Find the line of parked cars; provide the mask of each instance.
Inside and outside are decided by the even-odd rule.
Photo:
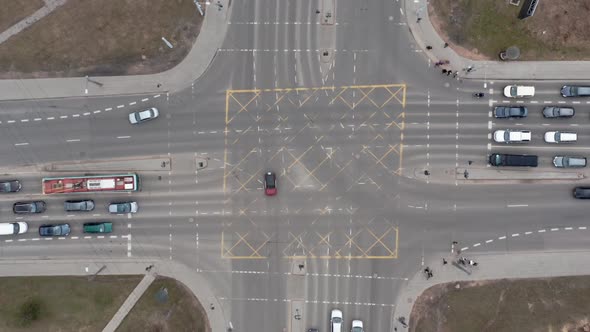
[[[45,212],[47,205],[44,201],[27,201],[25,202],[17,202],[13,204],[13,212],[16,214],[36,214]],[[44,224],[39,227],[39,236],[66,236],[70,234],[71,228],[68,223],[58,223],[56,224]],[[68,212],[77,211],[89,212],[94,210],[95,204],[93,200],[88,199],[84,200],[69,200],[64,202],[64,210]],[[113,202],[109,204],[108,209],[109,213],[113,214],[134,213],[138,212],[138,206],[137,202],[131,201],[126,202]],[[25,222],[14,222],[12,223],[0,223],[0,235],[13,235],[26,233],[29,225]],[[91,222],[83,224],[83,233],[108,233],[112,232],[113,223],[105,221],[103,222]],[[0,182],[1,187],[4,182]]]

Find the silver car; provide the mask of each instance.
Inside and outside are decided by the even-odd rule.
[[[555,156],[553,160],[553,163],[555,167],[562,168],[577,168],[586,167],[587,161],[588,160],[584,157],[576,156]]]
[[[109,212],[109,213],[114,214],[135,213],[138,211],[138,206],[137,202],[114,202],[116,203],[111,203],[108,208]]]
[[[95,205],[93,200],[78,200],[76,201],[71,200],[64,202],[64,210],[67,211],[90,211],[94,210]]]
[[[154,107],[140,111],[134,112],[129,114],[129,120],[131,124],[137,124],[151,120],[156,118],[159,116],[159,112],[157,108]]]

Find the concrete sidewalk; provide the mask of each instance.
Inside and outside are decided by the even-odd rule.
[[[419,48],[423,49],[429,59],[434,63],[441,60],[450,60],[450,65],[444,68],[451,67],[453,71],[459,70],[459,76],[466,79],[509,80],[554,80],[565,81],[588,80],[588,73],[590,69],[590,61],[498,61],[477,61],[473,61],[462,57],[453,51],[452,46],[444,48],[445,42],[452,43],[440,37],[429,20],[427,6],[427,0],[404,0],[403,4],[408,26]],[[473,65],[474,70],[470,73],[461,70]],[[426,50],[427,45],[433,46],[433,50]]]
[[[590,264],[584,264],[588,256],[588,251],[578,251],[535,253],[516,253],[488,254],[484,255],[476,254],[471,255],[470,251],[463,251],[460,256],[479,262],[478,266],[462,269],[453,265],[448,253],[443,253],[434,260],[426,261],[424,265],[405,286],[396,303],[393,327],[400,331],[404,330],[403,326],[398,321],[398,317],[405,317],[405,322],[411,326],[410,313],[417,297],[426,289],[436,284],[459,281],[482,280],[510,278],[534,278],[579,275],[590,275]],[[434,276],[427,281],[422,269],[428,266],[433,270]],[[441,264],[443,256],[450,262],[445,265]]]
[[[22,79],[8,80],[0,80],[0,100],[40,99],[112,95],[121,95],[155,93],[172,92],[188,87],[206,71],[221,46],[227,31],[227,20],[230,16],[231,9],[228,5],[229,0],[221,0],[220,2],[223,6],[222,11],[214,4],[209,5],[206,9],[205,17],[198,37],[189,54],[175,67],[165,72],[151,75],[119,76],[89,77],[91,81],[100,82],[102,86],[88,81],[86,77],[74,78]]]
[[[212,331],[226,331],[229,324],[230,313],[224,310],[206,279],[195,271],[182,264],[166,260],[143,258],[145,259],[112,259],[90,260],[85,259],[57,260],[0,260],[0,277],[15,276],[63,276],[67,275],[80,276],[91,276],[97,273],[101,275],[142,275],[146,273],[146,266],[155,265],[151,271],[163,276],[175,279],[182,283],[191,290],[206,312],[209,322]],[[136,290],[140,292],[147,282],[151,283],[150,278],[144,278]],[[129,310],[133,307],[128,307],[123,310]],[[134,300],[128,298],[128,302]]]

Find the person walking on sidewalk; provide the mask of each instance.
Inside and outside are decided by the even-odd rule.
[[[449,45],[446,41],[443,46],[443,48],[447,48]]]
[[[432,50],[433,47],[429,45],[427,45],[426,48],[428,50]]]

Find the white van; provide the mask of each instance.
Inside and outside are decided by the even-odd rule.
[[[514,98],[529,97],[533,97],[535,93],[535,87],[533,86],[525,86],[509,85],[504,88],[504,95],[505,97]]]
[[[342,325],[343,321],[342,317],[342,311],[338,309],[333,309],[331,312],[330,322],[331,326],[331,332],[342,332]]]
[[[28,231],[28,226],[26,222],[15,222],[13,223],[0,223],[0,235],[11,235],[22,234]]]
[[[546,132],[544,136],[545,142],[550,143],[565,143],[576,142],[577,140],[577,133],[573,132],[548,131],[550,132]]]

